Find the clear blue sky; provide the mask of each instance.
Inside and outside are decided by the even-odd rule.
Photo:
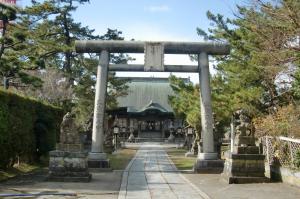
[[[74,15],[75,20],[96,30],[97,34],[104,34],[108,28],[121,30],[126,40],[134,39],[139,40],[156,41],[160,40],[177,41],[201,41],[196,32],[196,28],[199,27],[205,30],[209,27],[210,23],[206,16],[206,12],[209,10],[214,13],[219,13],[231,18],[236,9],[235,5],[245,2],[245,0],[159,0],[90,0],[90,3],[80,5]],[[170,56],[165,56],[165,63],[170,64],[191,64],[187,56]],[[19,4],[25,6],[30,4],[30,0],[20,0]],[[193,81],[197,82],[198,75],[190,75]],[[138,63],[142,62],[142,55],[136,57]],[[168,74],[164,74],[154,73],[155,76],[168,76]],[[134,73],[121,73],[122,76],[131,75]],[[148,75],[139,73],[139,75]]]
[[[107,28],[116,28],[122,30],[127,39],[131,39],[131,37],[137,40],[142,40],[147,39],[151,40],[164,39],[174,40],[178,39],[185,40],[198,40],[195,29],[199,27],[206,29],[209,25],[209,22],[206,17],[207,10],[210,10],[214,13],[221,13],[227,16],[232,16],[232,12],[235,8],[235,0],[151,0],[117,0],[113,1],[103,0],[91,0],[90,4],[80,6],[78,10],[74,15],[77,20],[85,23],[94,28],[100,33],[104,33]]]

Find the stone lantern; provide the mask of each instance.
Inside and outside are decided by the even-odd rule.
[[[168,142],[174,142],[175,138],[175,136],[173,134],[175,130],[174,126],[172,121],[171,120],[169,127],[170,134],[168,138]]]
[[[194,128],[190,126],[189,125],[186,129],[186,140],[188,148],[188,152],[185,155],[185,157],[193,157],[195,156],[193,150],[192,152],[192,147],[194,132]]]
[[[120,129],[116,124],[113,128],[114,139],[114,143],[113,141],[115,150],[116,152],[118,148],[118,137],[120,130]]]

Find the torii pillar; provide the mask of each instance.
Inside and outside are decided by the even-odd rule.
[[[109,161],[107,157],[106,153],[104,153],[103,145],[104,141],[104,125],[105,107],[106,103],[107,85],[107,81],[109,61],[109,52],[106,50],[101,50],[99,64],[97,68],[97,72],[95,92],[94,115],[93,119],[92,142],[91,150],[88,157],[88,162],[89,168],[109,168]]]
[[[224,161],[218,159],[218,155],[215,148],[213,127],[214,123],[213,119],[211,97],[210,77],[209,66],[209,61],[208,54],[202,51],[198,56],[199,81],[200,87],[200,99],[201,121],[201,138],[203,142],[201,150],[202,151],[198,150],[198,157],[196,162],[194,166],[194,171],[201,173],[221,173],[223,169],[224,165]]]

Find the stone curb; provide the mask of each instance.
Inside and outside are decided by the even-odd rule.
[[[137,154],[135,154],[134,158],[131,159],[131,160],[124,171],[123,170],[122,181],[120,188],[119,195],[118,194],[118,199],[126,199],[127,191],[127,187],[128,181],[129,171],[133,163],[136,159]],[[137,149],[137,153],[138,151],[140,147]]]

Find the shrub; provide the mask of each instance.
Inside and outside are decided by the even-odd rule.
[[[287,105],[289,106],[279,107],[278,109],[274,114],[270,114],[266,116],[260,118],[256,118],[255,121],[256,134],[260,137],[267,135],[272,136],[277,136],[296,137],[300,137],[300,107],[295,105]]]
[[[37,100],[22,96],[6,91],[0,90],[0,161],[0,168],[6,168],[13,165],[18,160],[26,162],[34,161],[42,155],[46,155],[48,151],[53,149],[59,132],[59,126],[63,116],[63,113],[61,109]]]

